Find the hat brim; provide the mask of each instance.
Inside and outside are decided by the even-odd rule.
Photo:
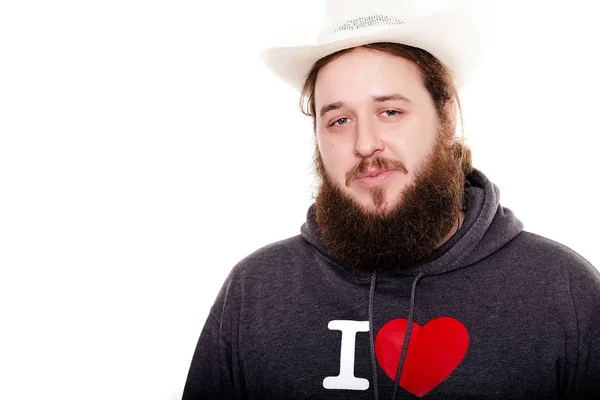
[[[321,45],[309,45],[286,47],[273,47],[265,49],[260,53],[261,60],[273,73],[287,84],[300,91],[315,62],[328,55],[338,51],[371,43],[384,42],[400,43],[424,49],[438,58],[449,70],[452,75],[455,84],[459,89],[465,86],[477,63],[478,58],[481,52],[481,46],[479,25],[471,13],[463,9],[453,9],[439,12],[405,24],[385,30],[377,29],[360,36],[344,39]]]

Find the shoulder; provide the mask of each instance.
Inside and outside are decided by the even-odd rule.
[[[300,234],[279,241],[268,244],[250,253],[234,265],[223,283],[213,307],[214,311],[231,307],[235,308],[250,297],[261,296],[268,292],[279,282],[294,279],[294,275],[300,273],[302,265],[306,264],[306,260],[314,256],[311,245],[303,239]]]
[[[254,273],[256,269],[269,269],[273,267],[279,267],[292,263],[301,261],[307,257],[312,251],[312,246],[301,237],[301,234],[268,244],[254,251],[242,259],[235,265],[234,269],[240,272],[244,272],[252,269]]]
[[[518,250],[514,253],[524,260],[528,260],[548,272],[563,273],[576,277],[586,278],[596,282],[600,286],[600,272],[584,257],[569,247],[559,242],[527,231],[523,231],[511,242],[511,248]]]
[[[567,246],[553,240],[528,232],[524,231],[514,239],[514,246],[518,247],[518,251],[514,252],[521,259],[520,264],[522,268],[532,269],[539,282],[545,282],[547,286],[546,290],[554,296],[556,301],[565,301],[570,303],[579,321],[579,326],[585,325],[596,326],[596,329],[600,329],[600,271],[581,255]]]
[[[299,273],[310,261],[314,256],[313,246],[303,239],[301,235],[298,235],[268,244],[254,251],[246,256],[234,265],[229,275],[227,280],[236,284],[247,284],[253,282],[261,281],[289,279],[291,275]]]

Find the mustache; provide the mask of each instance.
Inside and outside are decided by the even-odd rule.
[[[403,162],[399,161],[390,160],[386,158],[382,157],[377,157],[372,159],[364,159],[359,162],[356,166],[346,173],[345,179],[345,186],[348,187],[353,179],[356,179],[372,166],[376,166],[378,170],[394,170],[402,172],[405,174],[408,174],[408,170]]]

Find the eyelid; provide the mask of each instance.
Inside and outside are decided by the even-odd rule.
[[[341,119],[345,119],[350,120],[350,117],[342,116],[338,116],[340,117],[336,117],[328,122],[327,125],[328,127],[332,127],[337,125],[335,124]]]
[[[341,119],[346,119],[350,122],[351,118],[347,116],[337,116],[327,122],[327,127],[342,126],[335,124]],[[381,114],[385,113],[388,111],[393,111],[400,115],[406,113],[402,110],[393,108],[384,108],[378,113]]]
[[[387,118],[392,118],[401,116],[405,114],[405,111],[403,110],[388,108],[380,112],[379,115],[382,115]],[[396,113],[393,115],[387,115],[387,113],[388,111],[392,111]]]

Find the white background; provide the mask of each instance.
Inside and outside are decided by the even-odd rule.
[[[180,399],[193,349],[210,307],[225,276],[236,262],[261,246],[299,233],[313,191],[311,122],[298,111],[298,95],[271,75],[256,58],[260,48],[307,33],[309,42],[317,34],[321,1],[154,1],[150,0],[58,1],[7,0],[0,3],[0,399]],[[597,51],[600,32],[591,1],[521,1],[483,2],[491,18],[488,54],[469,88],[462,95],[467,140],[474,152],[474,163],[500,187],[502,204],[512,209],[530,231],[558,240],[600,267],[598,193],[598,160],[600,69]]]

